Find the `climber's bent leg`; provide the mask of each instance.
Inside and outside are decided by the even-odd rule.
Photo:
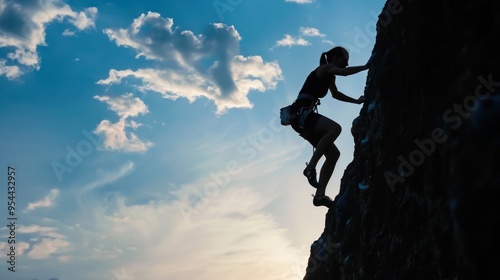
[[[333,200],[325,194],[326,187],[332,175],[337,161],[340,156],[340,153],[337,147],[333,143],[325,154],[326,159],[321,168],[318,185],[316,192],[313,199],[313,205],[318,206],[324,206],[330,208],[333,203]]]
[[[325,154],[326,159],[321,168],[318,184],[318,187],[316,192],[316,196],[324,196],[327,185],[333,173],[336,164],[340,156],[340,152],[336,146],[333,143]]]
[[[314,128],[314,133],[323,134],[323,135],[315,147],[316,148],[308,164],[307,169],[315,169],[317,164],[319,160],[330,148],[335,140],[341,133],[341,127],[339,124],[328,118],[321,115]]]

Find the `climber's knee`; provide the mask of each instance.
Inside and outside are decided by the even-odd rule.
[[[340,152],[336,146],[334,145],[330,146],[330,147],[325,155],[328,159],[338,159],[340,156]]]
[[[336,138],[340,135],[342,130],[341,126],[337,123],[333,121],[331,123],[330,130],[330,134],[331,132],[334,136],[334,138]]]
[[[322,116],[318,119],[317,125],[316,123],[315,129],[318,131],[325,131],[329,134],[335,139],[336,138],[340,135],[342,129],[340,125],[336,122],[326,117]]]

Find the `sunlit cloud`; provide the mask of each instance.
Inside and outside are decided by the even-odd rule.
[[[27,256],[33,259],[48,259],[54,254],[63,252],[70,248],[70,243],[64,240],[60,239],[56,239],[42,238],[42,240],[34,245],[31,250],[27,254]]]
[[[274,47],[283,47],[302,46],[306,46],[310,45],[310,42],[300,37],[292,37],[291,35],[287,34],[285,34],[284,37],[276,42]]]
[[[293,36],[289,34],[284,34],[284,37],[276,42],[274,46],[271,49],[271,50],[277,47],[283,47],[304,46],[308,46],[312,44],[307,40],[303,38],[303,36],[308,37],[318,37],[322,38],[326,37],[326,35],[321,33],[317,28],[309,27],[300,27],[299,30],[299,35],[295,36]],[[325,42],[324,38],[322,42]]]
[[[59,189],[52,189],[47,196],[46,196],[42,199],[37,201],[28,203],[28,205],[24,212],[27,212],[32,211],[38,208],[47,208],[53,206],[54,202],[57,197],[59,193]]]
[[[163,67],[151,68],[119,70],[111,69],[108,77],[97,82],[98,84],[109,85],[120,83],[123,78],[130,77],[142,80],[138,87],[142,90],[158,92],[165,98],[174,100],[180,97],[186,98],[191,102],[203,97],[213,101],[217,105],[216,113],[221,114],[232,108],[252,108],[252,104],[247,97],[250,91],[264,91],[276,88],[278,81],[283,79],[280,67],[276,62],[266,62],[259,56],[253,56],[245,57],[239,53],[239,43],[242,38],[234,26],[229,26],[222,23],[215,23],[208,26],[204,33],[196,35],[191,30],[182,30],[175,26],[172,18],[162,18],[159,13],[149,12],[135,19],[128,29],[105,29],[104,33],[119,46],[131,48],[137,52],[136,58],[144,57],[148,60],[154,60],[164,62]]]
[[[301,4],[309,4],[314,2],[314,0],[285,0],[285,2],[289,2]]]
[[[104,140],[103,144],[105,149],[122,151],[127,152],[142,152],[146,151],[153,146],[153,143],[149,141],[139,139],[135,133],[126,130],[128,126],[135,130],[141,126],[141,124],[134,121],[128,121],[129,118],[147,114],[149,111],[146,105],[143,101],[129,93],[117,97],[103,96],[94,96],[94,99],[98,100],[107,104],[109,109],[115,112],[119,117],[119,122],[113,123],[108,120],[101,121],[94,131],[95,134],[100,134],[104,135]]]
[[[8,79],[12,79],[20,76],[21,74],[22,76],[22,72],[19,66],[15,65],[6,65],[6,60],[0,59],[0,75],[5,75]]]
[[[95,27],[95,20],[98,12],[96,7],[87,8],[82,11],[78,12],[73,11],[72,8],[61,0],[37,0],[33,1],[2,1],[0,5],[0,48],[8,48],[7,59],[0,59],[0,75],[4,75],[10,79],[14,79],[31,70],[40,70],[40,60],[37,50],[38,46],[43,46],[47,45],[45,41],[46,29],[49,24],[55,21],[60,22],[67,18],[70,23],[75,27],[77,31],[86,30]],[[68,30],[65,35],[70,34],[67,32],[75,32]]]
[[[71,37],[76,35],[76,32],[74,31],[68,30],[70,29],[65,29],[62,34],[64,36]]]
[[[65,252],[71,248],[71,244],[67,241],[67,237],[59,233],[57,228],[37,225],[31,225],[27,226],[21,225],[16,229],[16,233],[22,236],[29,235],[33,237],[29,240],[32,245],[26,242],[16,242],[16,253],[20,255],[26,254],[30,259],[47,259],[55,255]],[[2,247],[0,243],[0,251],[2,251]],[[8,248],[4,248],[5,251]]]
[[[241,187],[222,190],[215,196],[210,197],[210,205],[188,221],[181,215],[177,204],[173,202],[151,202],[146,205],[127,205],[125,198],[118,197],[114,202],[115,211],[106,217],[108,236],[113,238],[106,241],[108,252],[114,252],[122,267],[126,268],[126,273],[133,277],[145,279],[186,279],[195,277],[197,279],[232,279],[236,273],[243,279],[247,276],[262,279],[280,279],[300,257],[297,251],[291,246],[284,229],[280,228],[274,218],[262,211],[268,200],[249,188]],[[127,234],[127,232],[134,232],[133,236]]]
[[[299,33],[304,36],[317,37],[325,37],[326,35],[321,33],[318,29],[310,27],[300,27],[299,29]]]
[[[212,180],[208,173],[206,178],[184,184],[175,191],[168,184],[156,190],[159,194],[144,200],[145,194],[138,203],[136,195],[131,195],[127,190],[107,192],[105,187],[119,182],[134,170],[136,164],[129,162],[109,171],[100,171],[89,181],[61,191],[60,195],[67,199],[75,195],[78,202],[72,207],[65,207],[64,214],[55,219],[51,217],[40,219],[40,223],[30,223],[17,229],[19,242],[24,242],[25,265],[31,269],[37,269],[47,261],[55,264],[54,269],[61,265],[69,268],[92,264],[94,270],[78,279],[90,279],[95,273],[111,280],[118,275],[132,279],[232,279],[237,272],[243,279],[256,279],[273,280],[282,279],[294,271],[294,267],[307,261],[303,251],[295,248],[287,231],[276,217],[268,212],[265,208],[277,198],[254,187],[252,182],[274,172],[299,154],[302,147],[292,146],[281,151],[264,153],[241,165],[241,172],[231,178],[231,185],[214,190],[206,189],[206,180]],[[203,192],[203,197],[194,197],[194,192]],[[271,142],[268,146],[272,151],[277,142]],[[147,189],[147,184],[138,187]],[[121,112],[130,111],[116,108]],[[53,207],[62,207],[54,203]],[[294,275],[303,272],[298,270]]]
[[[39,234],[40,236],[53,238],[57,239],[61,239],[65,238],[65,236],[56,232],[57,230],[56,228],[52,227],[48,227],[36,225],[31,225],[27,226],[21,226],[18,230],[19,233],[26,234]]]
[[[16,254],[19,255],[24,255],[25,253],[30,247],[29,243],[25,242],[17,242],[16,245]],[[0,242],[0,254],[3,256],[7,255],[10,251],[10,249],[11,245],[7,242]]]

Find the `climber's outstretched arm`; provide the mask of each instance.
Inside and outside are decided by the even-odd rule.
[[[320,75],[324,74],[331,75],[347,76],[358,73],[369,68],[368,64],[361,66],[353,66],[349,67],[341,68],[338,67],[333,64],[332,65],[331,63],[320,66],[318,70]]]
[[[339,91],[338,90],[335,84],[335,82],[332,82],[330,86],[330,90],[333,98],[334,98],[341,101],[357,104],[360,104],[364,102],[364,96],[359,97],[361,98],[355,99],[350,97],[346,95]]]

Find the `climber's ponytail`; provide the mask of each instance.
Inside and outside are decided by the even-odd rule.
[[[326,52],[324,52],[321,54],[320,61],[320,65],[323,65],[328,63],[328,57]]]

